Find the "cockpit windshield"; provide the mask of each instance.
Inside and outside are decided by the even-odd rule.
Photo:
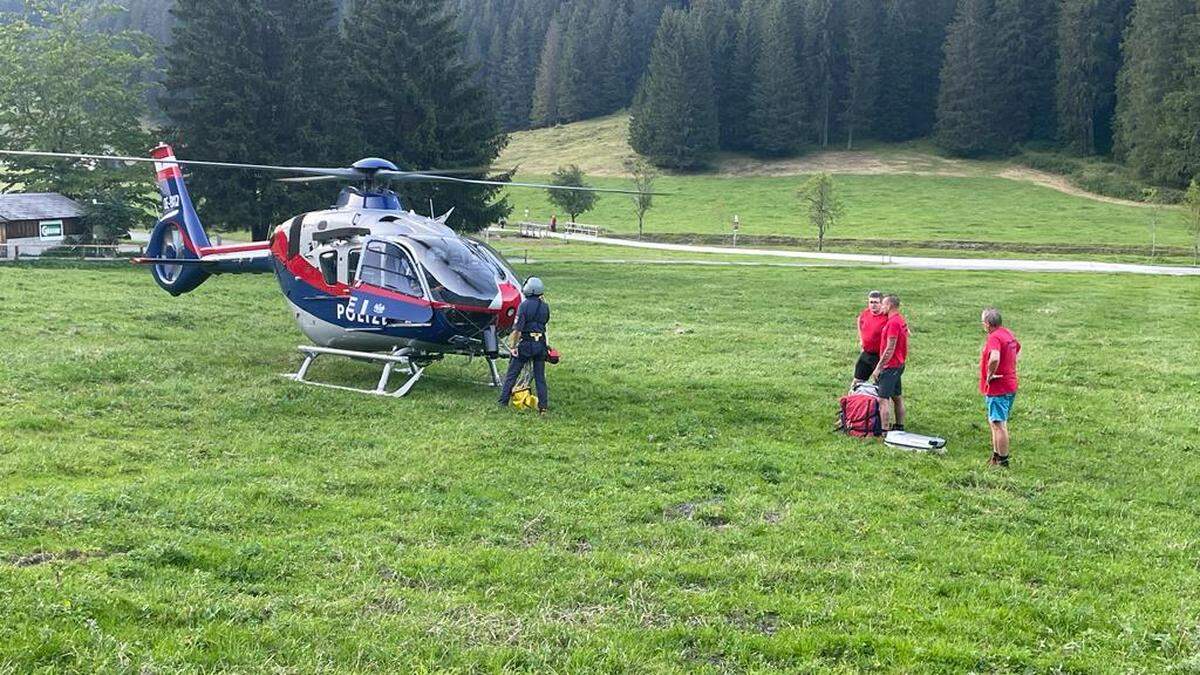
[[[496,249],[484,242],[471,238],[464,239],[470,247],[477,249],[497,270],[498,274],[498,280],[511,282],[520,287],[520,282],[508,261]]]
[[[498,283],[506,278],[503,270],[498,268],[492,260],[455,237],[417,236],[409,237],[425,271],[432,296],[436,300],[449,303],[487,307],[492,303],[498,293]]]

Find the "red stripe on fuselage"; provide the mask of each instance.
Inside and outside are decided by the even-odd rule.
[[[327,284],[319,269],[310,264],[303,256],[297,256],[291,260],[284,262],[284,267],[296,277],[317,289],[330,295],[345,296],[349,295],[351,289],[348,285],[339,283],[332,285]]]
[[[415,305],[426,307],[432,306],[437,309],[437,303],[432,303],[422,298],[418,298],[377,286],[358,281],[353,288],[356,290],[362,290],[369,293]]]
[[[202,252],[191,240],[188,235],[185,227],[181,223],[174,221],[168,221],[177,228],[186,249],[198,257],[202,257]]]
[[[466,312],[478,312],[494,314],[501,314],[502,310],[425,300],[358,281],[354,287],[339,283],[332,285],[327,284],[321,271],[311,264],[301,254],[290,260],[286,259],[288,244],[285,232],[277,231],[270,246],[273,256],[294,276],[318,290],[332,295],[347,296],[355,289],[360,289],[389,298],[421,306],[429,306],[435,309],[455,309]]]
[[[156,175],[158,181],[163,181],[171,179],[178,179],[183,177],[180,168],[176,165],[171,165],[157,172]]]

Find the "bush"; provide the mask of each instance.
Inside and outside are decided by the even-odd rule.
[[[1021,163],[1031,168],[1064,176],[1075,186],[1096,194],[1134,201],[1142,201],[1146,190],[1151,187],[1157,187],[1160,200],[1165,204],[1179,204],[1183,198],[1183,192],[1177,189],[1153,185],[1139,178],[1132,169],[1122,165],[1093,158],[1075,157],[1058,153],[1026,150],[1015,158]]]

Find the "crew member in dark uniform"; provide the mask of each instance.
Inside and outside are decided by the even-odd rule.
[[[547,325],[550,319],[550,309],[543,299],[544,284],[538,277],[530,277],[523,288],[525,299],[519,306],[511,340],[511,359],[498,403],[502,408],[508,405],[518,376],[527,362],[532,362],[532,371],[537,393],[539,413],[545,413],[548,408],[548,395],[545,374],[545,366],[548,353],[547,334]]]

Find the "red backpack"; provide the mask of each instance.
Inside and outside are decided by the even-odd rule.
[[[883,432],[878,398],[870,393],[860,392],[853,392],[840,398],[840,410],[837,430],[856,437],[882,436]]]

